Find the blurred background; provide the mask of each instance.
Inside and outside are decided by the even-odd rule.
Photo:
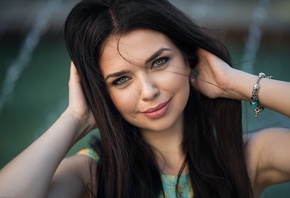
[[[0,7],[0,168],[1,168],[47,130],[52,123],[57,119],[67,106],[67,84],[69,76],[69,66],[70,62],[63,39],[63,29],[65,18],[77,0],[0,0]],[[256,74],[262,71],[269,75],[273,75],[277,79],[290,81],[290,0],[284,0],[171,0],[175,5],[185,12],[199,24],[209,29],[211,33],[222,39],[230,51],[234,63],[237,68]],[[289,119],[266,109],[258,118],[254,118],[254,111],[244,104],[244,129],[251,132],[265,127],[276,126],[290,127]],[[272,186],[263,193],[262,198],[288,198],[290,194],[290,183]],[[91,133],[72,148],[68,155],[72,155],[80,149],[88,146],[88,143]]]

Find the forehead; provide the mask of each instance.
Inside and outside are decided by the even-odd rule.
[[[146,30],[140,29],[142,30],[135,30],[121,36],[112,36],[108,38],[104,44],[102,53],[100,59],[100,63],[101,69],[104,74],[104,69],[110,66],[120,66],[123,64],[128,64],[128,62],[132,63],[141,64],[156,51],[162,48],[170,48],[173,52],[177,50],[175,46],[168,37],[161,33],[151,30]]]

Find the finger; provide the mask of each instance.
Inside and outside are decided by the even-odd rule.
[[[208,62],[207,58],[209,53],[209,52],[203,49],[200,48],[197,50],[197,54],[199,58],[199,62],[198,63],[195,67],[194,69],[197,73],[201,73],[200,72],[201,67],[205,67],[203,66],[206,65]]]
[[[70,80],[73,82],[79,82],[80,80],[80,76],[79,78],[78,72],[73,62],[71,60],[70,71]]]
[[[197,51],[197,56],[198,54],[199,58],[203,59],[207,59],[206,58],[209,53],[209,52],[201,48],[200,47]]]

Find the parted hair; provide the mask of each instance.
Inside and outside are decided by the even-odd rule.
[[[79,73],[87,102],[95,117],[100,134],[100,140],[94,137],[92,145],[93,149],[101,155],[97,165],[96,175],[92,175],[95,185],[90,187],[94,197],[116,198],[135,197],[149,198],[158,197],[164,193],[160,173],[153,150],[144,140],[140,134],[138,128],[127,122],[120,114],[110,98],[100,67],[99,60],[106,41],[110,36],[121,35],[137,29],[150,29],[161,33],[168,37],[178,48],[189,62],[193,70],[199,61],[197,50],[201,48],[214,54],[232,66],[229,55],[221,42],[208,34],[205,29],[197,25],[186,15],[166,0],[82,0],[73,7],[65,23],[65,40],[68,52]],[[188,101],[184,111],[184,136],[182,144],[183,150],[186,155],[185,162],[188,166],[190,181],[196,198],[248,198],[252,196],[252,191],[246,166],[242,126],[242,114],[241,101],[222,98],[211,99],[203,95],[191,87]]]

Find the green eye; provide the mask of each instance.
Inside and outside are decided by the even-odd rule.
[[[130,78],[125,76],[123,77],[121,77],[115,80],[114,80],[112,84],[117,86],[120,85],[121,85],[127,82]]]
[[[169,59],[168,57],[163,57],[159,59],[158,58],[155,62],[154,60],[152,67],[160,67],[164,65]]]

